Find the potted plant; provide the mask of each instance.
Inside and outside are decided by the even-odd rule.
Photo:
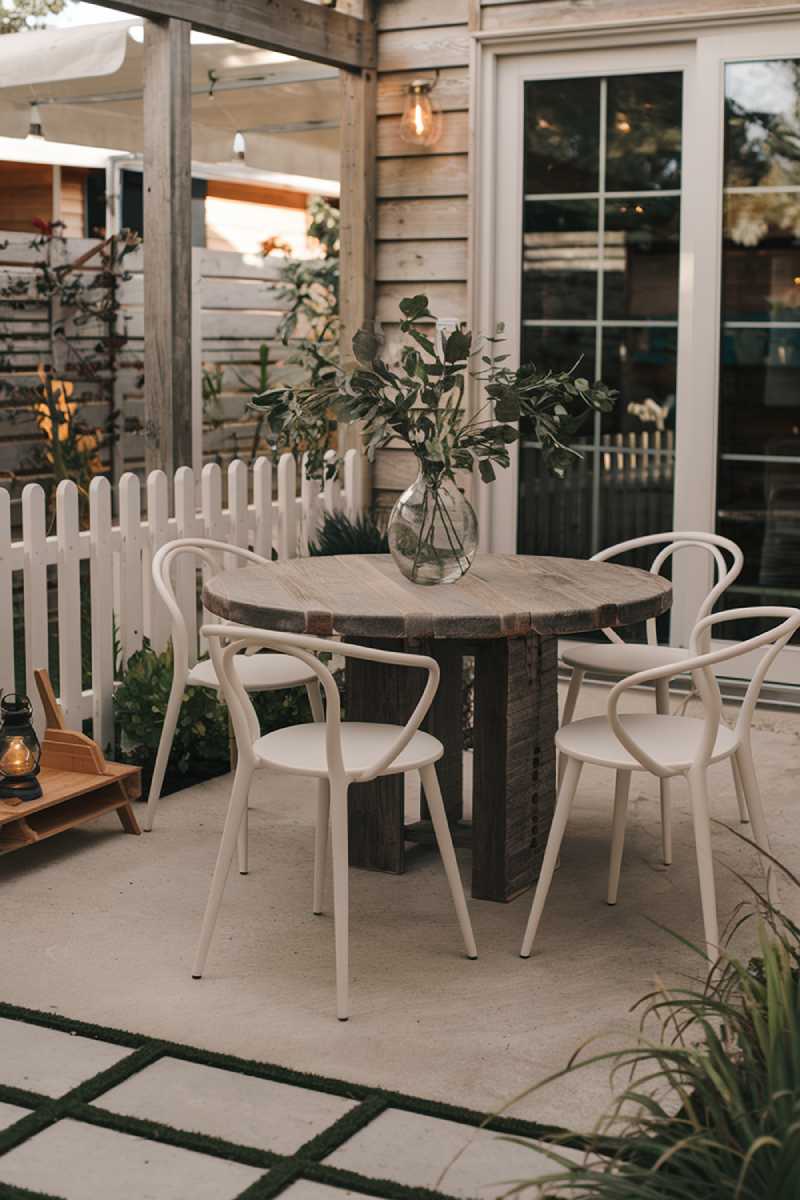
[[[377,450],[399,437],[418,458],[419,476],[395,504],[388,525],[389,548],[402,573],[418,585],[456,581],[470,568],[478,544],[477,520],[471,505],[456,484],[456,472],[477,468],[484,483],[495,479],[495,466],[509,466],[509,445],[519,438],[519,422],[524,420],[540,443],[549,469],[560,477],[579,456],[567,443],[588,410],[610,411],[615,394],[602,383],[593,384],[575,374],[578,364],[566,372],[541,371],[533,364],[510,368],[507,354],[498,353],[502,331],[473,345],[472,333],[459,328],[438,342],[426,330],[435,319],[423,294],[401,300],[401,330],[410,339],[401,347],[399,364],[391,366],[381,358],[382,337],[369,329],[362,329],[353,337],[354,369],[335,368],[320,384],[297,387],[286,385],[264,392],[252,401],[277,433],[297,421],[312,419],[332,410],[341,420],[361,422],[368,459],[373,460]],[[479,409],[470,414],[463,403],[467,379],[472,377],[483,396]]]

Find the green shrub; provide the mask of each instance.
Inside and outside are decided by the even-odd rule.
[[[381,531],[370,514],[361,515],[353,522],[343,512],[333,515],[326,513],[314,544],[309,547],[309,553],[313,556],[327,556],[351,554],[388,554],[388,541],[386,533]]]
[[[115,716],[119,732],[119,757],[142,768],[145,790],[149,786],[172,683],[173,661],[171,643],[163,653],[156,653],[145,639],[144,648],[130,657],[114,699]],[[165,779],[164,794],[225,773],[230,769],[228,713],[214,690],[189,686],[185,692]],[[252,697],[262,732],[311,720],[305,689],[287,689],[271,692],[256,693]]]
[[[609,1115],[592,1135],[581,1139],[590,1157],[578,1167],[553,1154],[562,1169],[527,1185],[529,1196],[589,1200],[795,1200],[800,1196],[800,926],[758,897],[760,912],[747,915],[759,921],[760,956],[746,963],[727,949],[707,977],[694,986],[656,992],[641,1000],[644,1034],[653,1023],[657,1034],[626,1050],[573,1061],[563,1074],[578,1070],[582,1065],[607,1059],[630,1080]],[[797,890],[800,881],[777,863]]]

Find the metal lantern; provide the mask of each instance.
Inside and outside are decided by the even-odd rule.
[[[15,803],[40,798],[43,792],[36,778],[40,768],[41,749],[32,724],[32,707],[28,698],[22,694],[6,693],[0,700],[0,797]]]

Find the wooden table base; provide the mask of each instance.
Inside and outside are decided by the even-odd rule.
[[[408,649],[434,656],[442,668],[441,683],[425,727],[442,740],[447,752],[437,767],[448,814],[457,831],[456,841],[464,845],[463,796],[462,670],[466,653],[475,656],[475,719],[472,848],[474,898],[507,901],[535,883],[553,810],[555,786],[555,753],[553,740],[557,725],[557,664],[555,639],[531,635],[471,642],[429,640],[405,644]],[[404,789],[402,776],[391,776],[366,784],[353,785],[350,792],[350,858],[353,866],[400,873],[405,870],[406,840],[428,841],[423,803],[422,822],[407,831],[404,824]],[[347,659],[346,698],[348,720],[395,721],[410,714],[425,681],[422,672]],[[397,642],[371,640],[366,644],[397,649]]]

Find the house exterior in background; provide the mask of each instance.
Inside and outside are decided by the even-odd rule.
[[[65,148],[79,152],[74,157],[95,159],[97,165],[73,165],[56,161],[34,162],[0,158],[0,230],[34,235],[36,222],[61,221],[66,238],[87,238],[104,234],[107,223],[107,174],[110,163],[117,163],[120,204],[118,225],[144,235],[141,161],[129,162],[80,146]],[[268,238],[296,257],[304,257],[312,251],[307,238],[309,184],[289,177],[278,185],[269,181],[266,172],[196,166],[192,182],[193,242],[195,246],[257,255]],[[331,186],[313,191],[335,200]],[[43,156],[48,158],[48,143],[41,146]],[[0,157],[3,143],[12,144],[12,139],[0,139]]]
[[[574,436],[584,459],[565,484],[546,477],[537,445],[524,439],[511,468],[491,489],[480,489],[481,525],[488,548],[583,556],[619,540],[664,528],[714,529],[743,545],[747,566],[727,604],[798,603],[800,590],[800,15],[797,5],[759,0],[497,0],[379,0],[378,64],[376,308],[390,343],[397,335],[397,303],[403,295],[426,291],[436,316],[458,318],[487,333],[504,321],[511,354],[549,368],[568,369],[580,358],[578,374],[601,377],[621,393],[614,413],[588,421]],[[411,78],[436,79],[433,95],[443,110],[442,135],[433,147],[411,147],[400,141],[398,119]],[[708,581],[700,565],[684,559],[673,635],[685,639]],[[403,451],[386,451],[375,471],[376,499],[387,504],[414,468]],[[780,678],[800,683],[800,650],[791,650],[780,661]]]

